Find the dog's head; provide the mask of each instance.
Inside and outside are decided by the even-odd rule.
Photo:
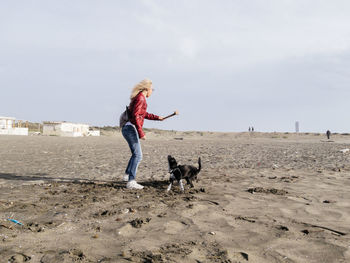
[[[168,155],[168,159],[169,169],[174,169],[178,166],[177,163],[176,159],[174,158],[170,155]]]

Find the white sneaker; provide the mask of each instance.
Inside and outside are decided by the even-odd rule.
[[[126,173],[123,177],[123,181],[128,182],[129,178],[129,175],[127,174]]]
[[[138,189],[136,190],[140,189],[142,189],[145,187],[139,184],[134,180],[131,181],[129,181],[126,186],[127,189]]]

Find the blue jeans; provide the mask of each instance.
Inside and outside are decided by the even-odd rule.
[[[142,153],[140,141],[138,133],[134,125],[124,125],[122,129],[122,133],[128,144],[131,151],[132,155],[128,163],[125,173],[129,175],[129,181],[134,180],[136,177],[137,170],[138,166],[142,159]]]

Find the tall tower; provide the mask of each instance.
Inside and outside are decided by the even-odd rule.
[[[295,123],[295,132],[298,133],[299,133],[299,123],[297,120]]]

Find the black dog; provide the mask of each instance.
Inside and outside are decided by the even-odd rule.
[[[176,180],[177,180],[180,185],[181,191],[184,191],[183,182],[182,184],[182,179],[185,179],[187,183],[188,184],[192,187],[194,187],[193,183],[193,179],[194,180],[198,181],[197,176],[199,173],[201,169],[201,159],[199,156],[198,163],[198,168],[195,167],[191,165],[178,165],[176,159],[169,155],[168,154],[168,159],[170,178],[170,185],[168,186],[167,191],[171,191],[170,190],[175,179]]]

